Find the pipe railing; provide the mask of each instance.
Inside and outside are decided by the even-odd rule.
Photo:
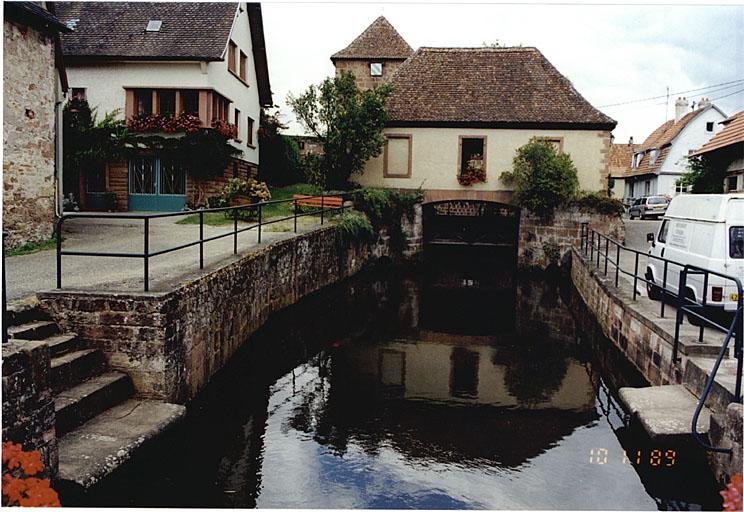
[[[227,237],[233,237],[233,255],[238,253],[238,234],[253,230],[257,230],[257,242],[262,244],[262,227],[289,220],[294,220],[294,233],[298,229],[297,218],[319,214],[321,226],[325,220],[326,211],[330,213],[343,211],[345,199],[350,193],[343,192],[330,194],[311,195],[286,199],[273,200],[237,206],[210,208],[180,212],[107,214],[93,213],[68,213],[58,219],[55,230],[56,242],[56,289],[62,289],[62,256],[133,258],[143,260],[143,291],[149,291],[149,268],[150,258],[199,245],[199,268],[204,269],[204,244]],[[65,222],[73,219],[118,219],[141,220],[144,227],[141,252],[107,252],[66,250],[62,249],[62,229]],[[150,225],[152,220],[165,218],[199,215],[199,239],[152,252],[150,245]],[[221,213],[225,213],[228,217],[232,216],[233,220],[232,230],[208,237],[204,236],[204,215],[208,213]],[[292,215],[264,220],[263,210],[267,206],[292,203]],[[238,222],[241,212],[250,212],[257,221],[245,227],[238,228]],[[341,206],[326,206],[325,200],[329,198],[341,198]],[[303,203],[320,200],[320,207],[304,206]],[[308,211],[301,208],[314,208]]]

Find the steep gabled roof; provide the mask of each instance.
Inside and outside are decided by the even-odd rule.
[[[238,3],[198,2],[58,2],[57,7],[58,17],[74,31],[62,37],[63,50],[66,57],[81,57],[154,60],[221,60],[223,55],[238,7]],[[150,20],[163,21],[159,31],[149,32],[145,30]]]
[[[340,59],[375,59],[404,60],[412,54],[413,50],[384,16],[380,16],[355,39],[347,47],[331,56],[332,61]]]
[[[707,153],[737,144],[744,143],[744,110],[735,114],[722,122],[724,128],[713,137],[693,155],[698,155]]]
[[[391,126],[465,126],[538,128],[561,127],[596,129],[613,129],[617,123],[598,110],[579,94],[573,86],[536,48],[526,47],[509,48],[421,48],[397,69],[391,80],[393,90],[388,102]]]
[[[634,153],[640,148],[640,144],[615,144],[613,143],[610,148],[609,155],[609,175],[612,177],[622,178],[630,173],[632,160]]]
[[[70,32],[71,30],[56,17],[53,13],[48,11],[39,5],[33,2],[22,1],[18,2],[12,2],[4,1],[3,6],[5,19],[19,21],[43,31],[55,33],[58,32]]]

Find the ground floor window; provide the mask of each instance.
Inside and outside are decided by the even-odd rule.
[[[729,176],[726,178],[727,182],[726,191],[730,192],[734,191],[739,190],[738,181],[738,175],[733,175],[735,176]]]
[[[174,161],[169,159],[163,159],[160,163],[160,194],[175,195],[186,195],[186,171],[181,165]]]
[[[141,157],[130,160],[130,194],[156,194],[156,183],[155,178],[156,170],[154,157]]]
[[[678,183],[678,184],[675,185],[675,194],[683,194],[689,192],[689,187],[687,186],[683,186]]]
[[[106,176],[105,167],[102,165],[97,168],[89,169],[85,174],[85,191],[88,193],[101,193],[106,192]]]
[[[644,184],[644,194],[645,196],[649,196],[651,193],[651,181],[645,181]]]

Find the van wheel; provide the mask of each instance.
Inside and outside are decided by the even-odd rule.
[[[697,317],[688,313],[686,316],[689,323],[697,328],[705,323]],[[694,293],[688,288],[685,293],[685,298],[690,299],[690,301],[695,301]]]
[[[646,287],[648,296],[651,300],[655,300],[656,301],[661,300],[662,295],[660,287],[652,283],[646,283]]]

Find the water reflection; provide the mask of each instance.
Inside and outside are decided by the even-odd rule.
[[[480,253],[458,261],[443,254],[432,254],[434,264],[413,275],[387,270],[362,276],[273,316],[232,363],[190,406],[187,422],[165,449],[141,456],[89,500],[88,504],[119,505],[298,508],[397,508],[624,509],[687,508],[691,503],[720,506],[695,470],[676,479],[622,462],[623,451],[639,448],[638,434],[625,426],[603,379],[603,369],[586,353],[585,328],[577,329],[557,282],[515,277],[508,266],[497,266],[494,255]],[[588,464],[589,449],[601,448],[614,455],[606,465]],[[474,271],[489,261],[488,272]]]

